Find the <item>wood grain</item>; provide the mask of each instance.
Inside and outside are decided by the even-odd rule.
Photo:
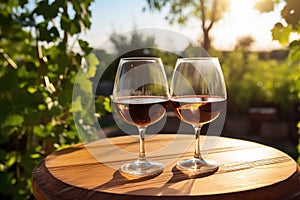
[[[211,150],[209,145],[201,150],[206,158],[218,161],[220,165],[219,170],[215,173],[207,176],[190,178],[174,167],[178,160],[188,158],[193,155],[193,135],[159,134],[146,139],[146,147],[149,160],[164,162],[165,168],[163,173],[155,177],[140,179],[126,178],[119,173],[118,168],[122,163],[135,160],[138,147],[138,138],[127,136],[101,140],[92,143],[76,145],[52,154],[38,164],[32,174],[34,195],[38,199],[130,199],[153,199],[157,198],[162,199],[288,199],[297,199],[300,189],[299,167],[289,156],[274,148],[251,142],[221,137],[201,136],[203,146],[211,141],[215,147]]]

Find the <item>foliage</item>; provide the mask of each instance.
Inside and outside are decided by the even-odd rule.
[[[211,43],[209,35],[210,30],[212,29],[214,24],[223,17],[224,13],[228,11],[229,5],[229,0],[201,0],[197,1],[193,0],[146,0],[148,7],[150,11],[156,10],[160,11],[164,7],[168,7],[169,9],[168,15],[164,18],[172,24],[176,22],[179,24],[186,24],[192,17],[195,18],[201,22],[201,29],[203,33],[203,48],[209,51]],[[146,8],[143,9],[146,10]]]
[[[297,93],[298,99],[300,99],[300,72],[300,38],[290,41],[291,34],[296,33],[299,37],[300,31],[300,9],[298,0],[277,0],[271,3],[277,4],[282,2],[286,4],[281,11],[281,15],[285,22],[277,22],[272,30],[272,36],[274,40],[278,40],[281,44],[285,45],[289,43],[289,47],[290,51],[288,60],[286,65],[292,65],[298,70],[294,75],[294,83],[290,90],[295,93]],[[271,10],[265,10],[262,6],[261,12],[267,12]],[[298,148],[300,154],[300,140],[299,142]],[[300,131],[299,126],[300,128],[300,122],[298,122],[298,130]],[[298,163],[300,163],[300,156],[298,159]],[[270,0],[263,0],[266,1],[272,1]]]
[[[245,62],[245,53],[242,48],[236,47],[236,50],[232,52],[224,52],[218,56],[221,62],[226,82],[228,93],[228,115],[243,115],[247,114],[249,106],[259,104],[267,104],[267,103],[280,105],[283,111],[282,116],[287,116],[289,114],[291,103],[295,101],[295,99],[290,91],[286,89],[293,85],[294,78],[294,74],[297,70],[297,68],[286,65],[285,61],[274,60],[276,59],[263,60],[259,59],[257,52],[248,52]]]
[[[89,8],[93,0],[70,0],[64,1],[60,0],[54,1],[41,0],[34,3],[26,0],[19,1],[15,0],[0,2],[0,63],[1,67],[0,72],[0,149],[0,199],[32,199],[31,188],[31,173],[34,167],[41,158],[55,150],[80,141],[76,131],[72,114],[72,91],[76,74],[84,58],[91,50],[87,42],[78,39],[81,32],[89,28],[91,13]],[[87,78],[92,75],[95,70],[90,67],[80,86],[85,91],[91,90],[91,84],[88,83]],[[81,52],[75,52],[70,44],[72,39],[81,48]],[[98,101],[101,105],[99,111],[104,114],[104,105],[106,100]]]
[[[300,7],[297,5],[300,3],[296,0],[286,0],[286,4],[282,11],[281,12],[282,17],[284,18],[287,24],[286,26],[280,26],[280,28],[286,35],[289,34],[289,36],[293,33],[297,33],[299,36],[300,32]],[[300,52],[299,54],[300,46],[300,38],[294,40],[289,43],[290,52],[289,57],[289,62],[297,66],[298,71],[299,72],[295,73],[295,79],[294,77],[295,82],[295,86],[290,89],[298,93],[298,97],[300,100],[300,91],[299,87],[300,83]],[[282,42],[280,35],[275,35],[274,39],[276,39],[285,45],[287,36],[283,35],[283,37],[285,37]],[[277,30],[277,27],[275,26],[272,33]],[[300,122],[298,122],[298,131],[300,134],[299,124]],[[299,142],[298,149],[300,149],[300,139]],[[300,156],[298,159],[298,163],[300,164]]]
[[[131,35],[129,37],[125,35],[119,35],[115,33],[114,33],[110,36],[110,40],[113,44],[115,49],[118,53],[119,54],[123,54],[127,52],[128,52],[129,49],[135,49],[148,48],[146,47],[151,48],[156,46],[155,42],[155,38],[150,36],[151,37],[146,37],[138,32],[137,31],[133,31]]]

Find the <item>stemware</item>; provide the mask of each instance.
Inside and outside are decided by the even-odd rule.
[[[159,121],[165,115],[169,102],[169,91],[168,84],[161,59],[154,57],[131,57],[129,58],[121,58],[116,74],[112,98],[113,104],[117,112],[125,122],[134,125],[138,128],[140,145],[139,148],[139,154],[136,161],[123,164],[120,169],[121,173],[127,175],[131,175],[141,177],[157,175],[163,171],[164,165],[159,162],[151,162],[147,160],[145,149],[145,136],[147,127]]]
[[[218,58],[206,57],[202,57],[198,58],[180,58],[177,60],[170,87],[171,103],[177,116],[183,121],[193,126],[195,134],[195,149],[193,158],[179,161],[176,165],[178,169],[184,172],[195,175],[213,172],[218,169],[218,164],[216,161],[204,160],[200,153],[200,137],[201,127],[205,124],[210,123],[218,117],[226,105],[227,94],[226,93],[226,88],[224,78]]]

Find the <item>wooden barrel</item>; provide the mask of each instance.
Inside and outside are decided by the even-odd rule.
[[[218,161],[220,166],[217,172],[206,176],[190,178],[175,168],[177,160],[192,157],[194,148],[192,135],[159,134],[146,139],[146,151],[150,161],[162,161],[165,165],[164,171],[159,175],[151,178],[135,179],[131,177],[125,177],[120,174],[118,168],[122,163],[135,160],[139,142],[137,137],[125,136],[100,140],[92,143],[75,145],[50,155],[36,166],[32,174],[33,192],[37,200],[50,199],[144,199],[221,199],[241,199],[245,200],[266,199],[299,199],[300,185],[299,167],[292,158],[277,149],[251,142],[223,137],[201,136],[202,146],[208,149],[203,148],[202,152],[206,158]],[[204,144],[213,143],[214,148]]]

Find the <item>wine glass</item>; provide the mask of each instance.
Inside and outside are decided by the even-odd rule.
[[[137,126],[139,133],[139,139],[140,143],[139,150],[139,155],[136,161],[131,163],[126,163],[121,166],[120,171],[125,175],[131,175],[141,177],[152,176],[160,174],[164,170],[164,165],[159,162],[151,162],[146,159],[145,146],[145,135],[147,126],[148,126],[157,122],[165,115],[169,102],[169,92],[167,79],[164,71],[162,62],[160,58],[152,57],[131,57],[129,58],[121,58],[116,74],[112,98],[113,104],[117,112],[125,122]]]
[[[217,162],[203,159],[200,153],[200,136],[201,128],[203,125],[211,122],[217,118],[225,107],[227,98],[225,82],[218,58],[206,57],[200,57],[198,58],[180,58],[177,60],[171,83],[170,90],[171,99],[170,100],[176,114],[181,120],[193,126],[195,134],[195,149],[193,158],[177,162],[176,167],[183,172],[193,175],[198,175],[207,173],[211,173],[218,170],[218,166]]]

